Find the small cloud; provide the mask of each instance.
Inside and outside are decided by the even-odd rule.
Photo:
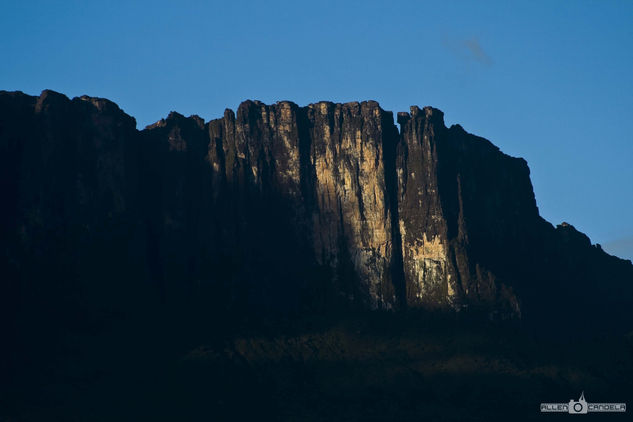
[[[484,51],[477,39],[464,40],[462,44],[466,47],[473,59],[483,64],[488,65],[492,65],[492,60],[488,54]]]
[[[477,38],[468,38],[470,39],[454,40],[443,40],[444,47],[446,47],[463,60],[470,61],[475,61],[486,66],[490,66],[494,63],[492,59],[485,51]]]

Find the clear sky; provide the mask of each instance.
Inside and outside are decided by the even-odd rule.
[[[220,1],[48,1],[5,2],[0,8],[0,88],[35,94],[48,87],[72,97],[84,94],[109,98],[137,119],[139,129],[175,110],[187,115],[196,113],[207,120],[221,116],[226,107],[235,109],[243,99],[258,99],[267,103],[288,99],[302,105],[321,100],[344,101],[375,99],[387,110],[406,111],[410,105],[431,105],[444,110],[447,125],[459,123],[468,131],[487,138],[507,153],[528,160],[540,213],[555,225],[566,220],[611,252],[633,260],[633,1],[465,1],[461,2],[415,1]]]

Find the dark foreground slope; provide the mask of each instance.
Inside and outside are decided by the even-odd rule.
[[[296,321],[296,326],[255,326],[223,335],[223,325],[215,321],[197,325],[194,318],[186,323],[174,314],[150,319],[111,323],[108,327],[72,331],[57,340],[64,346],[53,349],[50,342],[28,352],[29,359],[9,385],[3,382],[0,419],[10,421],[251,421],[306,421],[543,420],[538,408],[541,402],[567,402],[584,391],[589,402],[630,402],[633,394],[633,343],[630,337],[595,337],[592,332],[574,340],[527,333],[512,325],[477,323],[417,315],[389,314],[380,311],[337,318]],[[609,414],[604,420],[628,421],[626,415]]]
[[[531,392],[566,393],[590,382],[604,396],[632,388],[618,373],[631,374],[631,343],[619,335],[632,329],[633,264],[605,253],[567,223],[554,227],[539,217],[525,161],[502,154],[494,145],[455,126],[446,129],[441,111],[429,107],[398,114],[399,131],[391,115],[374,102],[339,104],[323,102],[303,107],[285,101],[272,105],[249,101],[211,122],[175,114],[139,132],[133,119],[108,100],[86,97],[71,99],[49,90],[38,96],[0,92],[0,198],[0,309],[5,348],[1,351],[5,413],[21,420],[43,420],[48,411],[60,420],[108,420],[125,411],[116,419],[175,419],[201,420],[194,415],[267,413],[283,420],[330,419],[329,406],[343,419],[357,420],[375,405],[380,419],[399,419],[437,412],[454,398],[486,385],[495,404],[515,388],[527,398],[516,405],[531,407]],[[453,417],[463,416],[481,397],[473,394]],[[509,321],[510,327],[474,324],[482,318]],[[579,339],[586,330],[602,341],[583,343]],[[574,365],[563,364],[567,352],[579,354]],[[550,337],[526,338],[518,328]],[[601,363],[611,351],[623,359]],[[108,407],[103,400],[120,400]]]

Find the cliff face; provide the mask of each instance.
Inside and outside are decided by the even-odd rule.
[[[384,111],[374,102],[346,104],[318,103],[304,108],[285,102],[270,106],[255,102],[246,102],[239,106],[236,117],[228,111],[224,118],[209,123],[210,143],[208,160],[214,172],[215,192],[222,192],[222,183],[246,204],[250,201],[281,202],[289,215],[287,220],[299,243],[304,243],[314,264],[331,270],[331,280],[342,295],[362,301],[373,308],[392,308],[397,302],[391,274],[393,249],[392,211],[390,193],[387,188],[384,147],[394,148],[396,140],[391,114]],[[216,200],[223,201],[227,195],[216,194]],[[249,193],[260,198],[243,199]],[[237,206],[236,211],[241,214],[243,207]],[[275,208],[281,204],[269,204]]]
[[[136,197],[140,187],[138,183],[138,136],[134,120],[109,101],[85,97],[70,99],[51,91],[44,91],[38,99],[18,93],[1,93],[0,98],[0,138],[2,178],[1,255],[2,307],[10,321],[20,315],[31,319],[33,310],[41,304],[45,310],[53,309],[66,319],[73,320],[69,304],[86,295],[100,296],[104,299],[115,297],[125,298],[125,284],[118,275],[129,270],[129,277],[138,277],[138,265],[131,265],[137,258],[138,203]]]
[[[541,226],[529,176],[529,170],[524,160],[506,156],[486,140],[468,134],[459,126],[445,127],[442,113],[437,109],[412,107],[410,114],[399,112],[398,119],[402,127],[402,142],[398,145],[397,169],[398,173],[399,217],[407,291],[407,302],[411,305],[447,304],[457,307],[497,303],[499,311],[520,315],[521,307],[512,286],[513,282],[523,278],[522,270],[531,255],[525,244],[531,236],[531,230],[540,230]]]
[[[2,251],[3,293],[11,316],[21,315],[22,304],[56,295],[71,303],[98,303],[106,307],[116,304],[146,302],[192,304],[220,310],[259,310],[267,312],[321,308],[333,303],[376,309],[414,307],[449,309],[479,309],[500,317],[530,317],[583,310],[592,304],[592,292],[601,292],[598,314],[627,319],[626,306],[633,301],[633,265],[608,255],[568,225],[556,229],[539,217],[525,161],[502,154],[494,145],[455,126],[447,128],[439,109],[411,107],[411,113],[398,113],[399,131],[390,112],[383,111],[376,102],[337,104],[323,102],[301,107],[287,101],[271,105],[246,100],[237,110],[207,123],[195,115],[188,118],[175,113],[139,132],[132,119],[107,100],[84,97],[71,99],[47,90],[38,98],[18,93],[0,92],[0,142],[2,166]]]

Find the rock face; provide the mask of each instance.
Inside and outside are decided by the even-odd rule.
[[[422,110],[412,106],[411,114],[399,113],[398,120],[402,127],[402,141],[399,147],[397,161],[399,205],[399,219],[407,293],[407,303],[411,305],[449,305],[459,307],[471,305],[498,304],[500,311],[520,315],[521,308],[513,288],[514,281],[522,277],[521,271],[512,265],[524,263],[528,255],[524,243],[532,228],[539,226],[538,213],[529,177],[529,171],[525,161],[504,155],[488,141],[468,134],[458,126],[445,128],[442,112],[428,107]],[[510,257],[505,251],[510,245],[516,250]]]
[[[270,203],[263,208],[284,208],[295,243],[302,245],[313,264],[330,273],[328,277],[337,292],[351,300],[358,300],[374,308],[392,308],[398,303],[392,279],[393,243],[391,192],[387,189],[384,148],[394,148],[397,138],[391,114],[382,110],[376,102],[337,104],[323,102],[302,108],[286,101],[270,106],[248,100],[238,108],[236,117],[228,110],[223,119],[209,122],[210,143],[208,160],[214,173],[215,199],[222,202],[228,197],[239,198],[239,205],[234,208],[239,215],[253,202]],[[226,188],[231,194],[223,194]]]
[[[338,104],[323,102],[301,107],[285,101],[270,106],[251,100],[207,123],[197,116],[185,117],[176,113],[138,132],[134,120],[108,100],[85,97],[71,99],[48,90],[37,97],[7,92],[0,92],[0,156],[2,172],[2,294],[8,321],[27,317],[29,304],[42,304],[49,312],[65,315],[70,309],[136,307],[142,302],[238,311],[279,312],[326,308],[332,304],[377,309],[422,308],[484,311],[498,317],[546,318],[554,314],[599,316],[623,320],[631,317],[626,310],[633,300],[633,264],[605,253],[568,224],[554,228],[539,216],[525,160],[507,156],[488,141],[467,133],[459,126],[445,127],[441,111],[428,107],[398,114],[399,131],[391,114],[374,102]]]

